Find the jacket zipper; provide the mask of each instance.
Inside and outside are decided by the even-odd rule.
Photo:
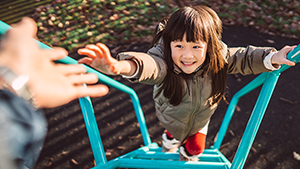
[[[191,111],[191,115],[189,117],[188,122],[188,126],[186,134],[187,134],[186,137],[187,137],[189,133],[192,128],[192,124],[194,124],[194,118],[197,107],[197,105],[196,105],[198,102],[198,97],[194,97],[197,96],[197,86],[194,84],[196,84],[196,80],[195,76],[193,76],[192,81],[193,81],[192,94],[193,94],[192,97],[192,104],[193,110]]]
[[[192,79],[194,84],[196,83],[196,79],[194,75]]]

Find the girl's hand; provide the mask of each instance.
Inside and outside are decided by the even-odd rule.
[[[83,63],[91,66],[103,73],[110,75],[119,75],[121,72],[123,67],[121,63],[119,63],[123,61],[119,61],[112,57],[110,51],[106,45],[101,43],[97,43],[96,45],[91,44],[87,45],[83,48],[78,50],[78,54],[82,55],[86,55],[89,56],[78,60],[78,63]]]
[[[294,66],[295,64],[295,63],[287,59],[287,54],[297,46],[286,46],[279,51],[275,53],[271,59],[271,63],[274,64],[285,64],[290,66]]]

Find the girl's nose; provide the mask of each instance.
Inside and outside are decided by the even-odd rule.
[[[185,50],[183,54],[183,57],[188,58],[193,58],[194,57],[192,51],[190,50]]]

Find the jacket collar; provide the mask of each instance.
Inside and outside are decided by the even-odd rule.
[[[174,67],[173,71],[177,74],[184,73],[177,65],[173,63],[173,67]],[[192,74],[196,74],[202,67],[204,63],[200,65]]]

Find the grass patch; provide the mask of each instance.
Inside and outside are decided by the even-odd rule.
[[[151,36],[158,21],[176,10],[175,6],[162,0],[151,0],[147,1],[141,0],[119,0],[115,1],[111,0],[60,0],[48,6],[38,8],[33,16],[37,23],[39,30],[38,37],[44,43],[50,46],[59,46],[67,49],[71,51],[76,48],[85,46],[86,44],[100,42],[110,45],[117,43],[128,43],[132,41],[143,41],[147,36]]]

